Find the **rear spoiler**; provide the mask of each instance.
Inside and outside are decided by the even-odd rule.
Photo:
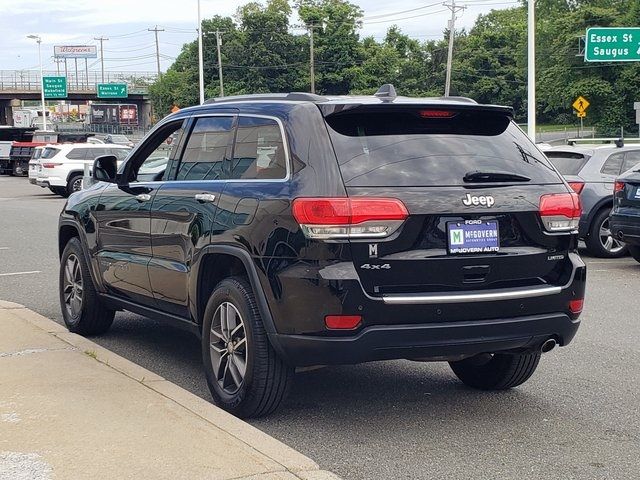
[[[493,113],[511,118],[515,117],[513,107],[494,105],[487,105],[458,101],[452,101],[445,98],[437,101],[421,103],[417,102],[402,102],[399,96],[398,101],[391,103],[369,103],[365,102],[361,103],[318,103],[317,106],[325,117],[332,115],[354,110],[367,111],[375,111],[384,110],[395,111],[407,109],[448,109],[460,111],[470,111],[486,113]]]
[[[604,137],[598,138],[579,138],[567,139],[567,144],[573,146],[577,144],[615,144],[619,148],[623,147],[625,143],[640,143],[640,138]]]

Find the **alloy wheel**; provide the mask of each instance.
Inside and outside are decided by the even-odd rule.
[[[602,223],[599,230],[599,238],[602,245],[605,250],[610,253],[614,254],[620,252],[625,246],[625,244],[619,240],[613,237],[610,229],[608,216]]]
[[[83,286],[82,271],[78,257],[74,254],[70,254],[67,259],[65,264],[64,271],[63,294],[65,307],[69,315],[74,319],[78,317],[82,310],[82,300]]]
[[[73,181],[72,184],[72,192],[77,192],[82,190],[82,177],[79,177]]]
[[[215,312],[211,327],[209,340],[211,364],[218,383],[225,393],[232,395],[236,393],[243,384],[246,371],[247,355],[248,351],[245,326],[244,322],[237,308],[231,302],[223,302]]]

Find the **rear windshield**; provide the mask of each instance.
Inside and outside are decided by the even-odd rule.
[[[484,111],[440,110],[413,108],[380,109],[370,110],[361,108],[329,115],[326,119],[343,178],[346,186],[433,186],[462,185],[466,173],[475,171],[508,173],[527,177],[535,184],[561,183],[560,178],[543,154],[531,143],[526,135],[504,114]]]
[[[577,175],[587,162],[589,157],[581,153],[572,152],[549,151],[545,153],[547,157],[559,172],[563,175]]]

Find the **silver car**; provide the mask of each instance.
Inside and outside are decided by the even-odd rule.
[[[579,238],[585,241],[589,253],[597,257],[610,258],[620,257],[628,253],[625,244],[612,236],[609,226],[609,215],[613,206],[613,190],[616,177],[640,163],[640,145],[616,146],[608,145],[584,145],[555,147],[545,150],[546,155],[571,186],[581,197],[583,212],[579,225]]]

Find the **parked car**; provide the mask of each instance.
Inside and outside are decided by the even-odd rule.
[[[124,135],[116,134],[110,134],[105,136],[104,143],[109,144],[113,144],[122,145],[130,147],[134,147],[134,143]]]
[[[583,211],[579,226],[579,238],[584,240],[589,253],[597,257],[612,258],[624,256],[627,252],[627,246],[612,234],[609,224],[609,215],[613,206],[613,189],[615,180],[619,175],[640,162],[640,145],[618,146],[612,145],[580,145],[556,147],[545,151],[545,154],[576,192],[580,195]]]
[[[37,179],[40,168],[40,157],[42,153],[44,147],[40,146],[34,148],[31,158],[28,164],[28,174],[29,182],[34,185],[37,183]]]
[[[624,173],[616,181],[614,187],[614,204],[610,219],[611,230],[613,236],[626,244],[630,254],[636,261],[640,262],[640,167],[637,165],[630,170]]]
[[[81,189],[85,165],[93,166],[93,162],[96,157],[104,155],[114,155],[121,162],[131,150],[127,147],[119,145],[106,145],[87,143],[69,143],[65,144],[48,145],[44,147],[40,156],[36,184],[42,187],[47,187],[55,193],[65,197]]]
[[[132,152],[118,171],[116,157],[98,157],[93,168],[96,184],[69,197],[59,221],[60,297],[63,317],[69,331],[93,336],[109,330],[116,310],[123,309],[182,325],[201,337],[205,376],[216,404],[241,417],[265,415],[278,407],[291,386],[295,367],[399,359],[448,362],[460,380],[471,387],[488,390],[506,389],[522,384],[534,373],[543,352],[569,344],[578,329],[585,288],[586,267],[577,253],[577,229],[581,202],[545,157],[512,120],[512,108],[478,104],[466,98],[398,98],[392,86],[384,86],[375,96],[327,97],[301,93],[227,97],[182,110],[162,120]],[[144,173],[147,164],[156,162],[173,134],[165,172]]]

